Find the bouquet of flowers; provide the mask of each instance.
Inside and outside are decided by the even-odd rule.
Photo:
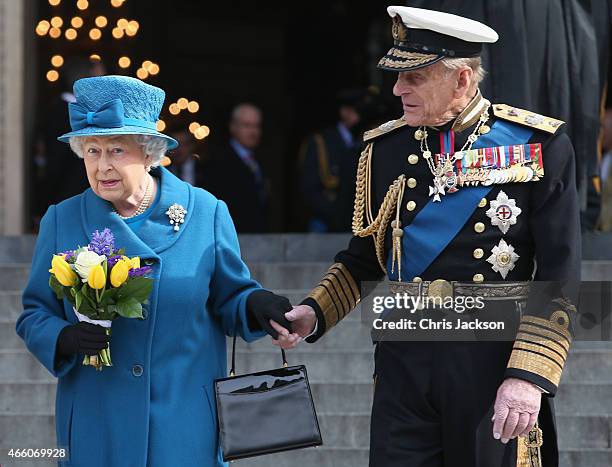
[[[142,304],[147,302],[152,289],[153,280],[145,276],[152,271],[148,266],[141,267],[139,257],[126,257],[124,249],[115,250],[114,237],[111,231],[107,228],[100,232],[96,230],[89,245],[54,255],[51,264],[49,285],[59,300],[66,298],[73,306],[74,311],[79,321],[85,321],[105,327],[107,335],[111,336],[111,323],[119,317],[143,319]],[[83,365],[90,365],[101,371],[104,366],[112,366],[109,344],[108,349],[104,349],[96,356],[84,356]]]

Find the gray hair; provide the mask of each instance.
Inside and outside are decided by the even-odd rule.
[[[470,58],[444,58],[441,62],[447,70],[457,70],[467,66],[472,69],[473,73],[473,77],[472,81],[474,86],[478,86],[485,77],[486,73],[482,66],[482,62],[481,57],[472,57]]]
[[[256,112],[261,118],[262,112],[260,108],[253,104],[246,102],[236,105],[232,110],[230,120],[231,122],[235,122],[239,120],[241,113],[245,110],[252,110]]]
[[[125,135],[108,135],[114,137],[125,136],[130,138],[141,147],[143,153],[151,158],[151,166],[159,166],[162,159],[168,148],[168,143],[166,139],[158,136],[134,134],[129,134]],[[83,143],[90,136],[74,136],[69,139],[70,148],[78,157],[83,158]]]

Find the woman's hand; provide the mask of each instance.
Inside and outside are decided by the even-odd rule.
[[[80,322],[76,324],[67,326],[63,328],[58,337],[57,344],[57,353],[66,356],[80,353],[91,356],[96,355],[102,350],[107,348],[110,338],[106,333],[106,328],[86,322]]]
[[[254,318],[255,322],[251,319],[249,323],[250,328],[258,327],[266,332],[276,340],[280,334],[287,336],[291,335],[292,327],[291,322],[285,317],[285,313],[292,309],[291,304],[287,298],[275,294],[265,289],[261,289],[255,291],[250,294],[247,300],[247,307],[249,314],[249,318]]]

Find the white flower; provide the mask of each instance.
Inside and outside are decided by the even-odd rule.
[[[93,267],[102,263],[106,258],[104,255],[99,255],[92,251],[84,251],[79,253],[76,259],[75,266],[77,272],[84,282],[86,282],[89,276],[90,272]]]

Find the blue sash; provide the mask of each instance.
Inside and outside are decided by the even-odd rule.
[[[439,203],[434,203],[431,198],[426,206],[419,212],[410,225],[403,228],[404,234],[402,238],[402,280],[409,281],[423,273],[439,255],[459,232],[475,211],[481,199],[488,194],[493,186],[477,186],[473,187],[463,187],[454,193],[446,194]],[[492,126],[488,134],[480,136],[473,145],[473,149],[527,143],[533,133],[531,129],[506,122],[498,119]],[[397,264],[394,272],[391,273],[392,255],[390,252],[387,263],[387,273],[390,280],[398,280]]]

